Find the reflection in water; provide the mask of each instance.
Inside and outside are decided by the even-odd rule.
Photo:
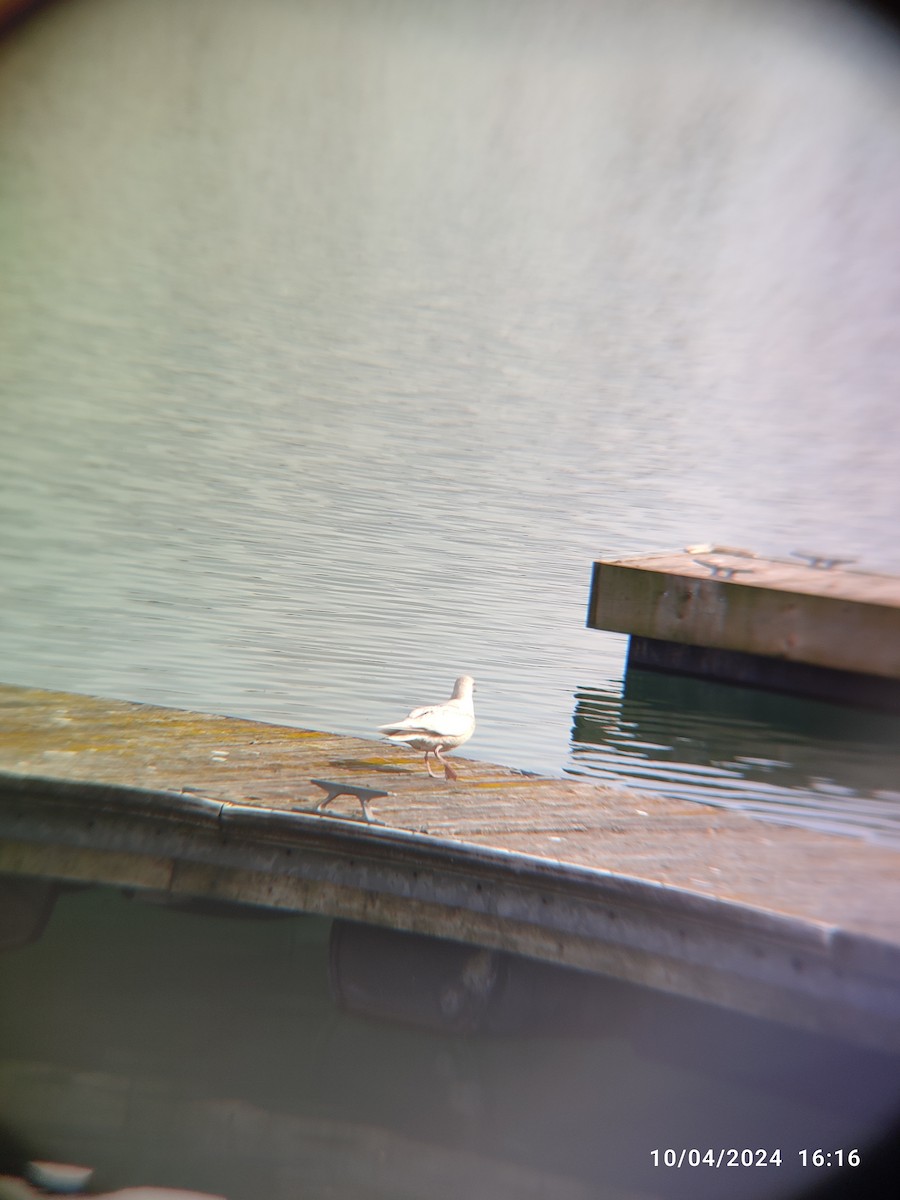
[[[138,1184],[190,1188],[242,1200],[323,1197],[502,1200],[723,1196],[715,1171],[661,1174],[650,1165],[651,1150],[671,1146],[779,1146],[785,1159],[776,1174],[784,1196],[800,1185],[797,1150],[822,1145],[866,1147],[900,1105],[900,1072],[895,1058],[604,979],[509,958],[501,968],[494,1016],[473,1033],[451,1032],[436,1019],[431,983],[465,963],[485,982],[481,952],[448,944],[407,940],[411,960],[382,931],[366,946],[357,925],[337,939],[339,1009],[329,988],[329,921],[300,915],[266,922],[172,910],[106,889],[64,890],[41,939],[3,952],[0,962],[0,1147],[7,1171],[26,1158],[91,1165],[97,1191]],[[729,1197],[772,1196],[771,1173],[740,1169],[729,1174]],[[403,992],[406,982],[427,1001],[418,1017]]]
[[[832,831],[857,833],[900,844],[900,717],[652,671],[629,670],[622,688],[581,689],[576,695],[570,773],[618,782],[671,796],[734,807],[768,817]]]

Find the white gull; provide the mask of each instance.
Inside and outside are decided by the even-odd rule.
[[[469,676],[461,676],[456,680],[450,700],[442,704],[415,708],[403,720],[379,727],[380,732],[396,743],[405,743],[417,750],[424,750],[426,767],[430,776],[437,779],[429,762],[429,755],[433,754],[444,768],[446,780],[456,780],[459,774],[442,758],[442,752],[458,748],[471,737],[475,729],[475,719],[473,702],[474,680]]]

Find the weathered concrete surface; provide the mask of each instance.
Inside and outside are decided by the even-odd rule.
[[[463,760],[457,785],[428,778],[417,755],[381,743],[229,718],[30,689],[0,688],[0,873],[100,882],[326,913],[530,954],[879,1045],[900,1048],[900,850],[768,823],[723,810],[569,780],[534,778],[503,767]],[[338,779],[390,793],[372,806],[386,827],[362,824],[357,803],[348,796],[332,805],[352,821],[303,813],[323,796],[311,778]]]

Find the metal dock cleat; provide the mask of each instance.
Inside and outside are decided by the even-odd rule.
[[[718,563],[711,561],[694,558],[693,561],[698,565],[707,568],[711,573],[712,578],[720,578],[725,580],[729,580],[737,573],[748,573],[752,571],[752,568],[744,568]]]
[[[342,795],[348,795],[356,798],[360,802],[365,820],[370,823],[386,824],[371,816],[366,804],[374,799],[389,796],[389,792],[355,785],[343,782],[318,779],[312,779],[309,781],[319,787],[327,793],[323,799],[316,805],[313,811],[320,814],[333,800]]]
[[[854,557],[840,557],[805,551],[791,551],[792,556],[805,560],[812,569],[830,570],[853,563],[858,560]]]

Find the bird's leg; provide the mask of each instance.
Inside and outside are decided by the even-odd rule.
[[[434,753],[443,766],[444,768],[445,778],[448,780],[454,780],[458,779],[458,774],[455,770],[442,756],[440,747],[435,749]]]
[[[433,752],[429,750],[426,750],[425,755],[425,762],[426,768],[430,777],[435,778],[439,778],[431,769],[429,759],[429,755]],[[437,751],[433,753],[435,753],[439,755]]]

